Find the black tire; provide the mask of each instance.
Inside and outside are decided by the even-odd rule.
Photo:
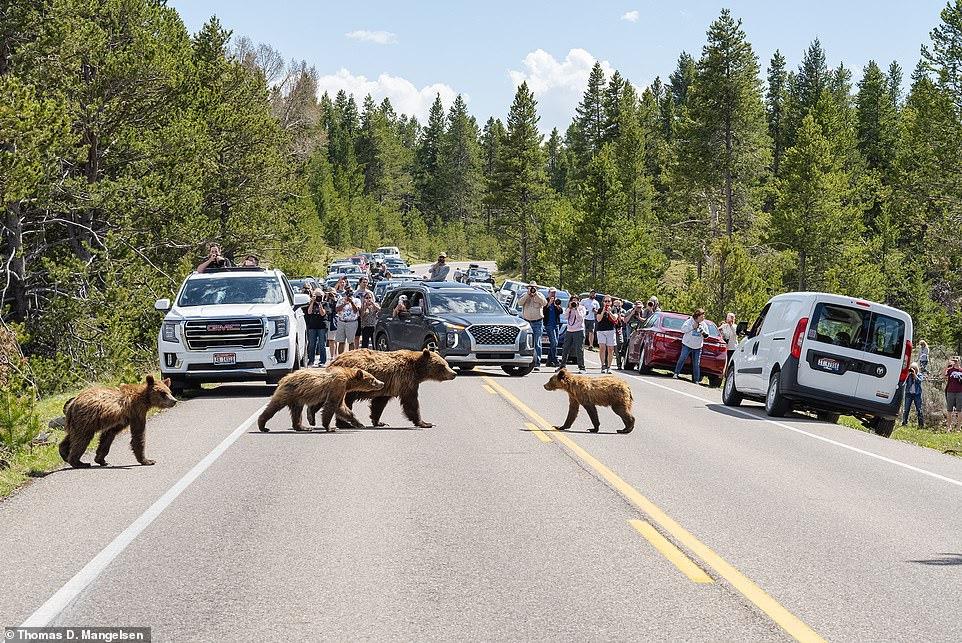
[[[433,352],[438,352],[438,340],[432,336],[425,339],[422,345],[422,350],[425,349],[431,350]]]
[[[375,349],[379,351],[386,352],[391,350],[389,341],[387,336],[385,333],[381,333],[381,334],[377,336],[375,343]]]
[[[816,412],[816,416],[819,421],[825,422],[831,424],[835,424],[839,421],[840,414],[836,413],[827,412],[823,412],[819,411],[821,412]]]
[[[771,377],[765,401],[765,407],[767,415],[771,417],[782,417],[791,410],[791,402],[782,395],[780,389],[780,372],[775,371]]]
[[[170,385],[169,387],[173,395],[182,395],[188,388],[185,380],[181,378],[168,375],[161,373],[161,379],[170,378]]]
[[[645,364],[645,356],[646,350],[643,345],[639,354],[638,369],[639,374],[649,374],[653,371],[651,367]]]
[[[460,371],[465,371],[463,372],[471,371],[475,369],[476,365],[459,365],[455,367]]]
[[[873,430],[877,435],[887,438],[891,436],[894,431],[896,424],[896,419],[877,418],[874,423]]]
[[[738,391],[735,382],[734,368],[729,368],[724,383],[722,390],[722,400],[724,405],[732,407],[739,406],[743,400],[743,396]]]
[[[506,365],[501,367],[504,372],[511,376],[520,377],[525,376],[532,372],[535,365],[531,364],[526,366]]]

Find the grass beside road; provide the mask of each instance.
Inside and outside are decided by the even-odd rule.
[[[958,456],[962,455],[962,432],[946,433],[942,426],[935,429],[921,428],[914,424],[902,426],[899,421],[891,438]],[[864,431],[868,431],[857,418],[849,416],[843,416],[838,422],[848,427]]]
[[[78,392],[74,391],[45,398],[37,402],[36,411],[42,423],[46,439],[43,443],[30,445],[23,451],[10,456],[6,467],[0,469],[0,498],[7,497],[31,478],[44,475],[48,472],[59,468],[64,464],[58,452],[58,446],[65,432],[47,428],[49,420],[61,416],[63,404]]]

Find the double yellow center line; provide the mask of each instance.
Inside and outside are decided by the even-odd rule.
[[[488,376],[483,376],[486,384],[534,422],[530,427],[545,442],[554,438],[597,473],[632,504],[648,516],[649,520],[658,525],[667,533],[760,609],[787,633],[798,641],[813,642],[824,642],[819,635],[731,565],[702,543],[662,510],[566,435],[555,431],[551,425],[514,395]],[[677,555],[673,552],[668,557],[695,582],[711,582],[710,577],[698,575],[705,573],[650,525],[641,521],[632,521],[632,525],[664,553],[672,549],[679,551]],[[653,533],[660,537],[657,543],[649,537]],[[678,555],[688,562],[683,562]]]

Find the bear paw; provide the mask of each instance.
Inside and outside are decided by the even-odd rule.
[[[140,464],[144,466],[150,466],[154,465],[157,461],[150,459],[145,459],[140,461]]]
[[[68,463],[74,468],[87,468],[91,467],[91,464],[89,463],[78,460],[78,461]]]
[[[431,423],[423,421],[417,423],[414,425],[420,428],[432,428],[434,425]]]

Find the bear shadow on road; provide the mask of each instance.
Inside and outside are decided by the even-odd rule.
[[[272,385],[260,384],[222,384],[212,389],[190,389],[183,394],[180,399],[187,400],[201,398],[209,400],[216,399],[230,399],[240,397],[270,397],[274,392],[276,387]]]
[[[309,431],[296,431],[291,428],[283,429],[272,429],[263,432],[255,427],[247,434],[258,435],[268,435],[272,434],[283,435],[309,435],[313,434],[332,435],[364,432],[369,431],[375,432],[382,431],[419,431],[424,430],[419,427],[411,426],[387,426],[381,427],[367,426],[356,428],[339,428],[335,431],[329,432],[324,429],[319,427]]]
[[[109,464],[105,467],[94,463],[89,467],[72,467],[68,464],[65,464],[59,468],[48,471],[30,471],[27,475],[32,478],[42,478],[59,473],[68,472],[110,471],[111,470],[127,470],[141,468],[145,465],[138,464],[122,465],[115,465]]]
[[[939,553],[937,558],[918,560],[910,560],[906,562],[926,565],[943,566],[953,566],[962,565],[962,554],[956,553]]]

